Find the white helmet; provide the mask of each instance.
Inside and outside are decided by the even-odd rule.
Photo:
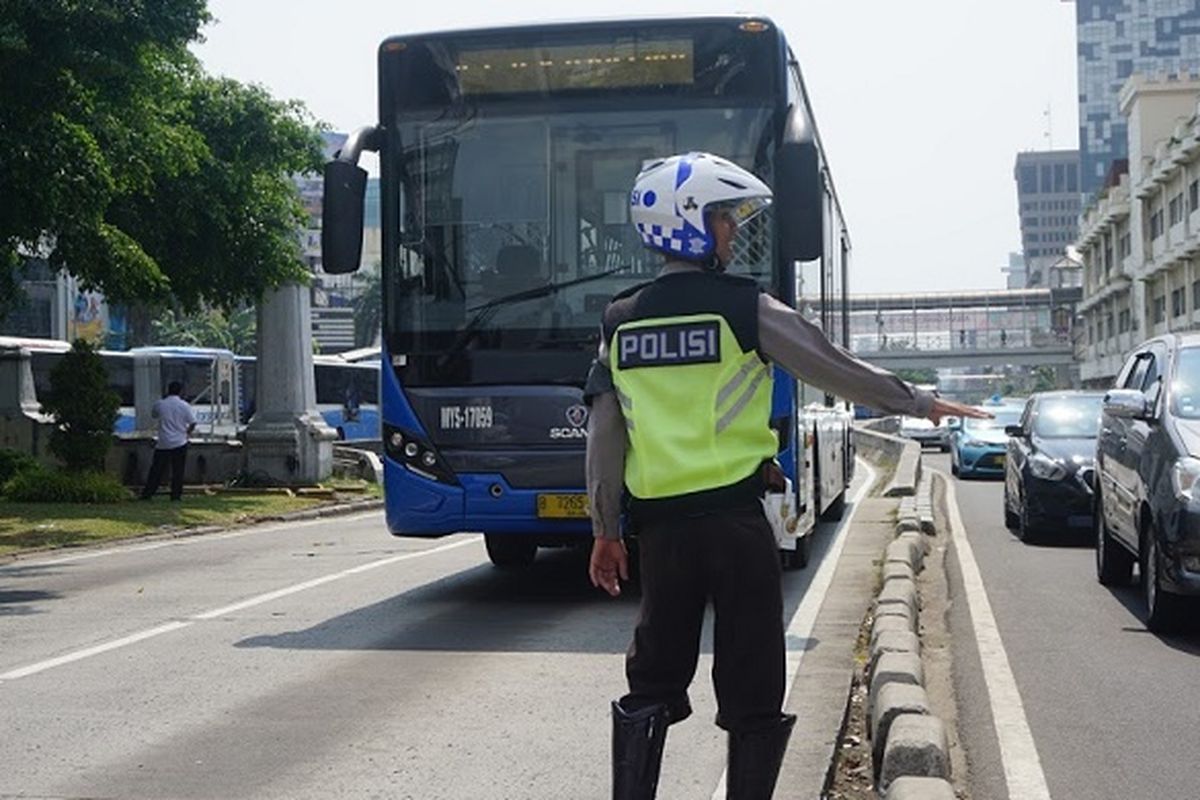
[[[743,224],[767,207],[772,201],[772,190],[751,173],[720,157],[701,152],[692,152],[649,162],[637,176],[631,196],[631,218],[646,246],[669,255],[697,261],[708,261],[714,253],[714,240],[704,213],[717,205],[728,204],[738,224]]]

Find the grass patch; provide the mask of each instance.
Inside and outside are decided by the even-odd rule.
[[[232,525],[312,507],[321,503],[320,499],[287,496],[283,494],[244,494],[185,495],[182,502],[175,503],[162,496],[149,501],[132,501],[102,506],[0,501],[0,556],[23,551],[77,546],[202,525]]]

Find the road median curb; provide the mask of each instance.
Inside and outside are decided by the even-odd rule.
[[[921,602],[916,576],[921,572],[929,545],[926,537],[936,532],[933,520],[932,483],[929,475],[920,476],[919,464],[915,471],[916,492],[901,501],[896,527],[897,538],[886,546],[882,561],[881,589],[877,597],[870,637],[868,674],[868,731],[876,790],[888,800],[954,798],[954,791],[950,783],[951,761],[945,722],[933,714],[926,690],[919,635]]]

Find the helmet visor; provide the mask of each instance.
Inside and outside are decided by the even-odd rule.
[[[771,196],[759,196],[755,197],[749,197],[715,203],[710,206],[711,212],[728,214],[739,227],[743,226],[761,213],[771,205],[772,200]]]

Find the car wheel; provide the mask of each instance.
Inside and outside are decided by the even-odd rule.
[[[1162,588],[1162,560],[1157,536],[1152,528],[1143,535],[1141,550],[1141,570],[1142,586],[1147,608],[1146,628],[1155,633],[1171,632],[1178,628],[1182,616],[1181,612],[1182,598]]]
[[[1103,512],[1103,505],[1097,493],[1094,515],[1094,522],[1096,545],[1096,565],[1098,581],[1105,586],[1121,586],[1130,584],[1132,576],[1133,556],[1113,538],[1107,527]]]
[[[1011,506],[1008,488],[1006,484],[1004,492],[1004,517],[1006,530],[1015,530],[1019,524],[1019,520],[1018,515],[1010,510]]]
[[[1027,544],[1031,544],[1036,543],[1040,529],[1035,525],[1030,516],[1028,510],[1028,506],[1022,493],[1018,498],[1019,506],[1018,511],[1016,514],[1017,518],[1016,537],[1021,541]]]

